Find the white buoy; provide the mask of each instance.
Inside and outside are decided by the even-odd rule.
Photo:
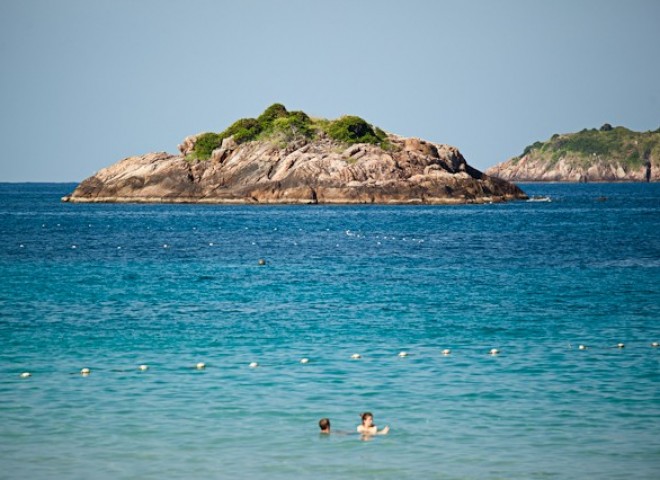
[[[144,364],[140,365],[139,365],[138,369],[141,371],[147,371],[149,368],[149,366]]]
[[[206,368],[206,364],[204,362],[200,362],[196,364],[196,369],[201,370]]]
[[[489,354],[495,356],[493,355],[497,355],[501,352],[498,349],[494,348],[492,348],[489,352]]]
[[[251,362],[249,365],[250,368],[255,368],[259,366],[258,362]]]
[[[651,345],[652,347],[657,348],[659,346],[660,346],[659,342],[652,342]]]
[[[625,348],[625,344],[623,343],[618,343],[617,346],[617,348],[621,349]]]
[[[31,377],[31,373],[29,372],[24,372],[20,374],[20,378],[27,378]]]
[[[168,244],[163,244],[163,248],[166,249],[169,247]]]
[[[71,249],[75,249],[78,247],[76,245],[72,245],[71,248]]]
[[[86,368],[82,368],[80,372],[82,376],[88,376],[91,372],[91,370],[89,368],[85,367]]]
[[[213,242],[211,242],[210,241],[209,246],[214,246]]]
[[[585,350],[588,348],[584,345],[579,345],[578,349],[581,350]]]
[[[305,364],[309,363],[309,359],[307,358],[302,358],[300,361],[301,364]]]
[[[398,353],[398,356],[404,358],[402,357],[407,357],[408,355],[409,354],[405,351],[402,351]]]
[[[25,245],[21,244],[20,243],[19,248],[24,248],[24,246]]]
[[[354,359],[358,359],[362,358],[360,354],[356,353],[355,353],[351,355],[351,358]]]
[[[451,350],[449,349],[445,349],[441,351],[442,355],[447,356],[451,354]]]

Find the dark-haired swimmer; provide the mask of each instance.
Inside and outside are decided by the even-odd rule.
[[[331,427],[330,420],[327,418],[323,418],[319,421],[320,433],[323,434],[330,434],[331,432]]]
[[[389,430],[389,425],[380,430],[378,430],[377,426],[373,424],[373,415],[369,412],[365,412],[360,415],[362,419],[362,424],[357,427],[357,432],[364,436],[377,435],[384,435],[388,434]]]

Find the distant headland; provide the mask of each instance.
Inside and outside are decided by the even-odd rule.
[[[583,130],[576,133],[556,134],[544,142],[537,142],[525,148],[522,154],[488,169],[486,174],[512,182],[655,182],[660,181],[660,128],[654,131],[636,132],[623,127],[614,127],[605,123],[600,129]]]
[[[269,106],[258,118],[242,118],[220,133],[207,132],[186,137],[179,147],[179,154],[154,153],[126,158],[83,181],[72,194],[61,199],[66,202],[198,203],[230,204],[452,204],[497,202],[527,198],[524,192],[510,182],[486,175],[470,166],[456,147],[387,133],[356,116],[344,116],[334,120],[312,118],[300,111],[288,111],[281,103]]]

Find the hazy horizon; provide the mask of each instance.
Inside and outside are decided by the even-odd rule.
[[[173,152],[185,136],[205,131],[221,131],[238,118],[256,116],[275,101],[317,117],[335,118],[343,114],[358,115],[389,132],[457,146],[470,164],[481,170],[521,153],[525,146],[553,135],[599,127],[606,122],[643,132],[660,128],[660,63],[656,60],[660,39],[660,3],[648,0],[556,2],[528,1],[374,1],[318,3],[300,0],[227,2],[221,1],[132,1],[34,0],[19,2],[0,0],[1,113],[2,182],[77,182],[125,157],[155,151]]]

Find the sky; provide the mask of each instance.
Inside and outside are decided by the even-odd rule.
[[[660,1],[656,0],[454,0],[327,0],[185,0],[0,0],[0,182],[77,182],[126,157],[156,151],[177,152],[177,145],[189,134],[223,130],[239,117],[255,117],[275,101],[317,117],[335,118],[345,114],[358,115],[386,131],[457,146],[472,166],[482,170],[521,153],[526,145],[560,134],[611,123],[642,132],[660,127]]]

